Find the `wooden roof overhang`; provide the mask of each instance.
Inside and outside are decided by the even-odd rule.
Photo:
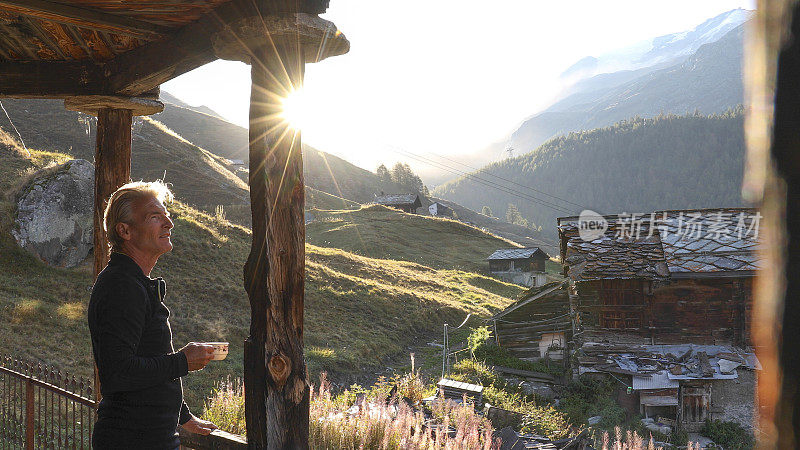
[[[158,88],[160,84],[216,59],[213,38],[241,18],[277,16],[291,14],[320,14],[328,8],[328,0],[123,0],[0,0],[0,97],[43,98],[63,98],[85,95],[138,96]],[[348,49],[325,49],[339,55]]]

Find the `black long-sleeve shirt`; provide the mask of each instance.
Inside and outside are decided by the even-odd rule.
[[[93,288],[88,310],[88,321],[92,341],[94,357],[97,364],[102,396],[98,409],[98,418],[93,436],[93,447],[97,449],[135,448],[140,449],[175,449],[179,444],[176,427],[190,419],[190,413],[183,399],[181,377],[188,373],[188,365],[185,355],[173,349],[172,334],[168,319],[170,313],[163,301],[166,291],[166,284],[162,278],[152,279],[144,275],[140,267],[126,254],[112,253],[109,264],[99,275]]]

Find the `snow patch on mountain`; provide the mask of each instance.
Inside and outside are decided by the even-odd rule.
[[[707,20],[693,29],[656,37],[597,57],[585,57],[569,68],[561,74],[561,81],[568,85],[591,77],[600,74],[651,67],[691,55],[704,44],[715,42],[731,30],[745,22],[753,15],[753,11],[742,9],[734,9]]]

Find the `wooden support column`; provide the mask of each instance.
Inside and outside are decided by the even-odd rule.
[[[95,157],[94,228],[94,278],[106,266],[109,256],[109,250],[103,225],[103,217],[107,201],[111,194],[130,180],[132,135],[131,131],[133,116],[155,114],[163,111],[164,105],[158,99],[161,90],[157,88],[138,97],[126,97],[102,95],[92,95],[68,97],[64,102],[66,109],[93,115],[97,117],[97,127]]]
[[[97,127],[95,157],[94,224],[94,274],[95,278],[106,265],[109,258],[109,248],[103,224],[103,217],[108,198],[117,189],[130,180],[131,160],[131,143],[132,111],[127,109],[100,108],[97,114]]]
[[[229,24],[211,38],[214,51],[219,58],[242,61],[251,65],[252,78],[249,133],[250,191],[252,219],[252,248],[244,269],[244,282],[251,306],[251,328],[244,346],[245,409],[248,446],[253,449],[308,449],[310,391],[303,352],[303,337],[305,246],[304,192],[300,132],[292,129],[282,116],[282,100],[302,86],[305,64],[348,52],[350,44],[332,23],[308,13],[247,16]]]
[[[304,274],[305,264],[304,246],[305,240],[303,173],[300,132],[292,129],[281,116],[282,99],[303,84],[304,64],[298,40],[285,39],[272,46],[264,46],[256,50],[251,69],[252,84],[250,110],[250,189],[253,238],[251,252],[245,267],[245,286],[251,302],[252,318],[249,338],[245,341],[245,395],[248,444],[250,448],[308,448],[310,394],[303,352]]]

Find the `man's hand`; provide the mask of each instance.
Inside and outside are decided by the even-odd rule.
[[[196,417],[192,415],[189,421],[188,421],[181,426],[187,431],[191,433],[199,434],[203,435],[207,435],[219,428],[211,422]]]
[[[200,343],[190,342],[180,350],[185,354],[188,364],[188,370],[191,371],[200,370],[204,368],[213,357],[214,351],[214,347],[210,345]]]

